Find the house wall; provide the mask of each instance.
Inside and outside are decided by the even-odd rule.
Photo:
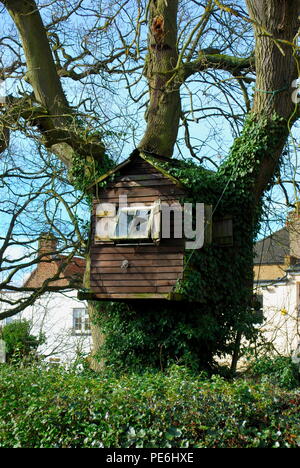
[[[38,354],[45,357],[46,361],[62,362],[67,363],[73,362],[80,353],[86,355],[90,352],[91,346],[91,334],[75,334],[73,328],[73,309],[78,308],[86,308],[86,302],[77,300],[77,291],[74,290],[63,294],[61,293],[46,293],[36,301],[34,305],[27,308],[15,317],[14,315],[14,319],[24,319],[32,321],[32,334],[38,336],[40,332],[45,333],[46,337],[46,343],[38,348]],[[0,303],[0,313],[1,311],[1,301]]]
[[[121,299],[130,298],[162,298],[167,296],[182,276],[184,256],[184,239],[163,239],[159,245],[116,246],[112,244],[93,243],[91,250],[91,261],[90,288],[96,297],[101,298]],[[127,195],[128,204],[151,204],[159,199],[170,204],[175,203],[186,192],[145,161],[139,160],[131,163],[123,169],[122,174],[118,176],[104,189],[99,189],[98,199],[94,201],[94,213],[92,230],[93,240],[95,236],[95,219],[96,205],[100,203],[118,203],[120,195]],[[126,269],[120,268],[126,259],[130,266]]]
[[[265,320],[260,329],[263,333],[264,339],[271,344],[277,352],[283,355],[292,355],[297,348],[300,342],[299,303],[299,292],[300,276],[294,276],[288,275],[287,281],[262,287],[257,287],[254,293],[263,295],[263,311]]]
[[[300,234],[300,215],[299,211],[300,207],[300,203],[297,203],[297,207],[295,211],[291,213],[290,213],[289,217],[287,221],[287,225],[289,230],[290,240],[290,255],[291,255],[299,259],[300,259],[300,244],[299,240]]]
[[[254,277],[255,281],[274,280],[281,278],[285,275],[285,271],[287,267],[287,265],[281,264],[283,265],[277,264],[262,264],[260,265],[254,265]]]

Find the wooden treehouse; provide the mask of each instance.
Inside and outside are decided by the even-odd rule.
[[[88,263],[86,289],[79,293],[80,299],[119,301],[136,300],[180,300],[184,298],[176,292],[178,283],[183,280],[185,268],[186,239],[181,228],[182,218],[174,213],[188,195],[188,189],[177,179],[171,175],[170,170],[183,162],[135,150],[128,159],[96,181],[92,188],[94,198],[93,204],[91,232],[92,236],[90,258]],[[198,249],[211,240],[211,206],[203,207],[203,238]],[[164,226],[163,216],[168,207],[170,216]]]

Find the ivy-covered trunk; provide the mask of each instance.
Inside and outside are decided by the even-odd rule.
[[[252,305],[253,275],[253,244],[261,218],[263,194],[272,184],[280,165],[280,157],[288,136],[291,123],[297,117],[293,107],[290,87],[296,71],[293,45],[298,23],[296,0],[255,0],[247,2],[256,37],[255,62],[257,80],[252,111],[247,116],[241,136],[236,139],[225,162],[216,173],[206,172],[196,166],[187,166],[185,174],[173,173],[191,186],[192,200],[213,205],[214,217],[229,215],[233,220],[233,247],[221,247],[213,244],[195,252],[187,252],[186,265],[187,278],[181,286],[191,302],[163,304],[149,301],[144,303],[109,304],[105,306],[106,314],[98,313],[98,323],[107,338],[98,353],[106,363],[121,369],[153,367],[163,368],[173,362],[187,364],[197,369],[213,365],[214,357],[228,354],[232,355],[232,370],[236,368],[241,337],[251,338],[255,332],[256,315]],[[172,153],[177,133],[180,108],[178,79],[174,70],[178,60],[176,41],[176,16],[177,2],[166,2],[162,0],[151,0],[150,7],[149,56],[145,69],[150,89],[150,101],[147,116],[147,130],[139,147],[164,155]]]

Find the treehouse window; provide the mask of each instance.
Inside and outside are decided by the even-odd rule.
[[[155,241],[159,240],[161,227],[160,214],[160,202],[158,201],[151,205],[140,205],[119,207],[117,214],[114,213],[112,209],[108,210],[103,209],[103,205],[99,205],[97,210],[96,233],[96,241],[100,242],[107,241],[111,242],[134,241]]]

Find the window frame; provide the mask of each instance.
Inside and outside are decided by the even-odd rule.
[[[129,242],[133,245],[137,243],[149,242],[154,243],[158,243],[161,238],[161,201],[159,199],[150,204],[132,204],[128,206],[119,206],[116,214],[111,211],[107,211],[99,209],[99,214],[96,213],[95,243],[118,243]],[[133,235],[130,235],[130,225],[134,222],[134,218],[131,223],[127,223],[127,235],[114,235],[116,232],[118,224],[125,212],[135,212],[135,216],[137,216],[137,212],[143,212],[150,211],[144,235],[137,236]],[[101,220],[104,227],[106,222],[108,227],[110,224],[110,229],[107,236],[97,236],[97,227],[101,224]]]
[[[72,328],[73,334],[78,335],[90,335],[91,333],[91,326],[88,311],[88,309],[83,307],[76,307],[72,309]],[[81,313],[79,317],[75,317],[75,313],[79,311],[81,312]],[[76,325],[76,321],[79,321],[80,326],[78,328]]]

